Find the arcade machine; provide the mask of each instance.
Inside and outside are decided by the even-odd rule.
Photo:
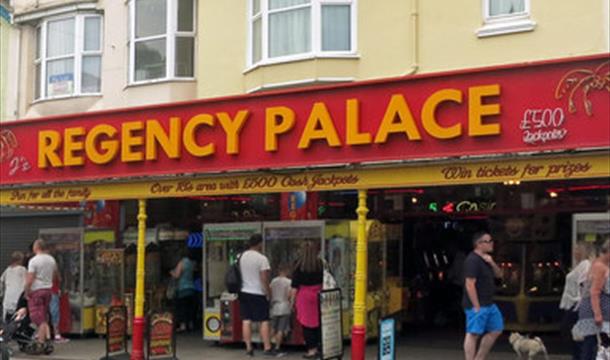
[[[108,309],[112,306],[123,305],[124,283],[124,249],[98,249],[96,252],[95,264],[96,272],[96,318],[95,333],[99,335],[106,335],[106,323],[105,319]]]
[[[580,214],[574,214],[572,220],[573,225],[572,228],[572,249],[574,249],[576,244],[580,242],[589,242],[598,245],[603,244],[606,240],[610,238],[610,213],[582,213]],[[573,257],[572,258],[572,267],[577,265]]]
[[[497,262],[503,270],[503,277],[495,299],[505,318],[505,328],[510,331],[529,332],[546,332],[559,330],[562,317],[559,308],[559,303],[563,289],[565,274],[565,266],[563,262],[561,241],[558,240],[556,233],[555,215],[538,214],[530,217],[510,217],[497,222],[503,229],[492,229],[493,234],[503,234],[504,238],[500,238],[496,235],[496,244]]]
[[[115,239],[114,230],[102,229],[87,229],[80,227],[74,228],[64,228],[40,229],[38,236],[48,244],[50,252],[56,259],[61,279],[60,289],[61,293],[60,298],[61,313],[60,328],[67,333],[81,335],[92,332],[95,328],[96,282],[96,272],[95,261],[96,251],[114,246]]]
[[[236,260],[236,256],[247,248],[247,243],[251,235],[262,232],[262,225],[259,221],[249,223],[230,223],[206,224],[203,228],[203,235],[205,239],[203,249],[203,281],[204,285],[203,298],[203,336],[204,340],[218,341],[222,343],[228,343],[241,341],[241,320],[239,314],[239,305],[236,294],[230,294],[225,291],[224,277],[228,269]]]

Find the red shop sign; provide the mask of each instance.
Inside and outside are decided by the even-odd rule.
[[[607,54],[528,64],[420,75],[404,78],[377,80],[344,85],[267,93],[135,108],[95,112],[3,124],[0,130],[0,185],[126,177],[234,171],[446,157],[586,148],[607,148],[610,144],[610,62]]]

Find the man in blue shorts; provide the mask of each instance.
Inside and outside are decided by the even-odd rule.
[[[480,232],[473,235],[473,245],[474,249],[467,257],[464,264],[465,289],[463,297],[463,304],[466,315],[466,334],[464,344],[465,360],[485,360],[498,337],[502,332],[504,327],[502,315],[498,308],[493,302],[495,287],[494,279],[502,276],[502,272],[490,255],[493,251],[493,241],[490,234],[486,232]],[[481,342],[477,352],[477,344],[480,337]]]

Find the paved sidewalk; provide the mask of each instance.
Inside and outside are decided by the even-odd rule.
[[[420,339],[407,339],[400,340],[397,349],[397,359],[403,360],[463,360],[460,343],[453,344],[443,339],[431,339],[427,341]],[[200,335],[180,335],[177,341],[177,355],[180,360],[200,360],[205,359],[240,360],[250,359],[245,356],[245,351],[239,346],[220,346],[201,340]],[[104,354],[104,339],[92,338],[85,339],[74,339],[67,344],[56,344],[56,350],[51,356],[29,356],[16,352],[12,358],[16,360],[24,359],[53,360],[99,360]],[[489,360],[514,360],[516,357],[505,344],[499,344],[496,350],[490,355]],[[291,360],[302,359],[303,350],[299,348],[289,348],[289,354],[281,359]],[[376,345],[370,344],[367,348],[367,359],[376,359]],[[550,360],[568,360],[572,357],[565,355],[558,355],[550,354]],[[349,344],[346,344],[346,354],[344,359],[350,359],[350,351]],[[260,351],[255,354],[255,359],[265,359]]]

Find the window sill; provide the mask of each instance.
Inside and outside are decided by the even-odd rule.
[[[41,103],[56,101],[82,98],[93,97],[100,97],[104,96],[100,93],[92,93],[90,94],[66,95],[62,96],[50,97],[46,98],[36,99],[31,102],[31,105],[35,105]]]
[[[524,19],[508,19],[500,21],[491,21],[487,23],[482,27],[476,30],[477,37],[482,38],[502,35],[522,32],[526,32],[533,31],[536,26],[535,22],[528,18]]]
[[[250,72],[259,68],[275,65],[291,63],[304,61],[316,59],[360,59],[360,55],[356,53],[347,53],[345,54],[306,54],[267,60],[267,61],[257,63],[248,67],[242,72],[244,75]]]
[[[192,77],[186,78],[171,78],[155,79],[131,83],[126,85],[124,88],[125,89],[132,87],[137,87],[151,85],[166,83],[179,82],[196,82],[196,78]]]

